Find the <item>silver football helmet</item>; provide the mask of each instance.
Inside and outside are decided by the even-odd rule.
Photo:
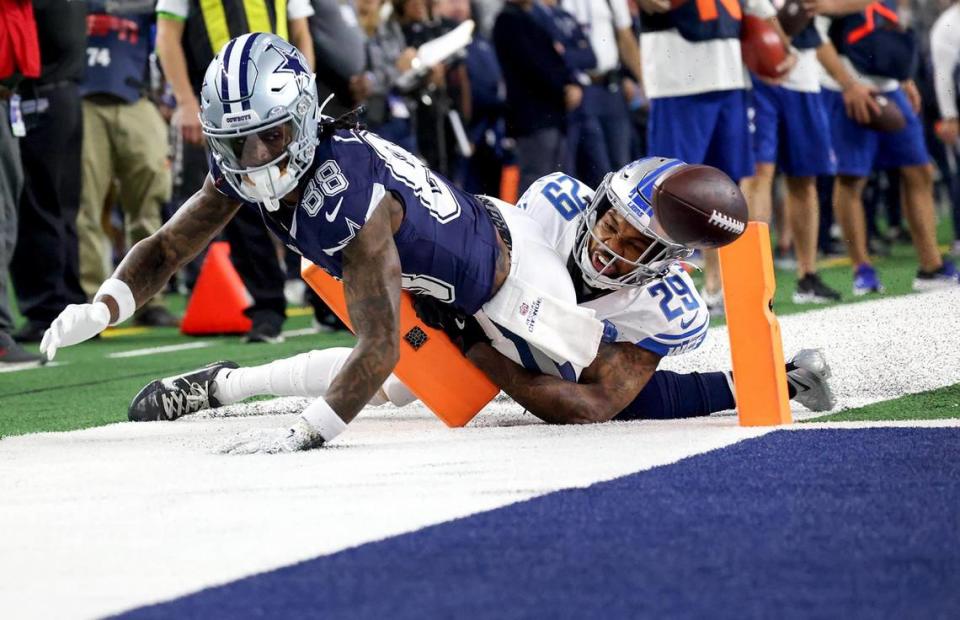
[[[279,207],[279,199],[294,189],[312,161],[318,140],[318,107],[315,77],[302,54],[292,45],[276,35],[267,33],[250,33],[230,40],[212,61],[206,72],[201,92],[201,124],[216,161],[229,185],[246,200],[263,204],[271,212]]]
[[[664,179],[686,164],[680,160],[657,157],[649,157],[632,162],[619,170],[606,175],[580,220],[574,256],[586,283],[594,288],[615,289],[627,286],[639,286],[652,279],[663,275],[679,260],[689,257],[693,250],[671,240],[663,231],[657,219],[654,191]],[[628,259],[608,246],[597,234],[597,223],[609,209],[614,209],[625,221],[651,240],[647,248],[634,260]],[[607,268],[619,259],[631,267],[627,272],[615,277],[606,274]],[[595,260],[600,263],[600,268],[596,267]]]

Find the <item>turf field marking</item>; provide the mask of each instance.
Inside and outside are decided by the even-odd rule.
[[[155,354],[175,352],[185,350],[205,348],[211,346],[210,341],[200,341],[181,344],[130,350],[108,354],[106,357],[112,359],[137,357]]]
[[[282,336],[286,338],[290,338],[311,335],[316,335],[319,333],[316,328],[311,327],[293,330],[287,330],[282,332]]]
[[[49,368],[63,365],[63,362],[48,362],[47,364],[43,365],[38,362],[25,362],[21,363],[7,364],[0,367],[0,373],[8,373],[35,369],[45,367]]]

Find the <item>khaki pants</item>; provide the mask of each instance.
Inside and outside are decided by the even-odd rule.
[[[106,201],[115,178],[119,183],[119,198],[124,215],[127,247],[153,233],[161,226],[161,207],[170,198],[171,180],[167,157],[168,149],[166,127],[155,105],[144,97],[137,102],[132,104],[83,101],[84,138],[82,148],[82,193],[77,225],[78,229],[81,284],[87,295],[92,297],[102,282],[112,273],[110,241],[102,225],[102,217]],[[159,304],[159,295],[147,304]]]

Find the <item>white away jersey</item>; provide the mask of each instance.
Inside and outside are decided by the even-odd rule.
[[[613,326],[605,340],[630,342],[663,356],[679,354],[698,348],[707,334],[709,323],[709,313],[691,278],[679,264],[666,276],[652,281],[641,287],[627,287],[613,291],[579,305],[596,310],[597,318]],[[594,190],[576,179],[561,173],[553,173],[538,180],[523,195],[516,205],[541,225],[545,236],[565,261],[571,256],[576,240],[576,232],[580,215],[593,197]]]

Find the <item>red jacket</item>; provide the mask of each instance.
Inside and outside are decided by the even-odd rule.
[[[41,64],[36,25],[31,0],[0,0],[0,79],[4,79],[18,73],[25,77],[39,77],[41,70]]]

